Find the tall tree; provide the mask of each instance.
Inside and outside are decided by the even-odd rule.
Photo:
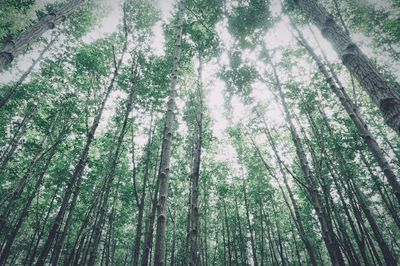
[[[190,177],[191,181],[191,199],[190,208],[191,206],[190,215],[190,233],[189,231],[190,239],[190,265],[200,265],[200,259],[199,240],[198,236],[199,228],[199,208],[198,204],[199,190],[200,168],[201,161],[203,125],[203,104],[202,63],[202,59],[199,51],[199,62],[198,73],[197,90],[195,99],[196,99],[194,103],[196,107],[195,114],[195,137],[193,161],[192,172]]]
[[[171,76],[171,82],[165,116],[165,124],[164,135],[162,145],[162,151],[160,163],[160,168],[158,177],[159,179],[159,192],[157,216],[157,223],[154,259],[154,265],[165,265],[165,245],[168,202],[168,185],[169,175],[172,144],[172,138],[174,130],[175,104],[176,93],[176,88],[178,80],[178,70],[180,58],[183,29],[184,15],[184,0],[179,2],[177,17],[178,16],[177,22],[174,53]]]

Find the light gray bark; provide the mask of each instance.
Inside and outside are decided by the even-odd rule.
[[[181,46],[183,29],[184,5],[184,0],[181,0],[179,4],[178,19],[177,34],[175,42],[175,46],[173,67],[171,76],[172,78],[169,94],[167,105],[165,128],[162,146],[162,154],[159,175],[159,194],[157,218],[157,223],[155,247],[154,266],[161,266],[165,265],[165,250],[166,228],[168,204],[167,200],[168,194],[168,187],[170,164],[172,145],[172,138],[174,131],[173,125],[175,114],[174,115],[175,107],[177,77],[180,58]]]

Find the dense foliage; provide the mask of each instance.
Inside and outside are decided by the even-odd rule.
[[[0,265],[311,265],[396,265],[400,263],[400,68],[400,1],[254,0],[179,0],[175,2],[159,0],[83,1],[0,1]],[[171,10],[164,10],[168,3],[172,4]]]

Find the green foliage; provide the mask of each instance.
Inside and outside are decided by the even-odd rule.
[[[257,43],[261,42],[261,32],[267,29],[271,26],[271,22],[270,5],[269,1],[257,0],[246,0],[238,1],[238,4],[233,6],[232,14],[229,14],[228,21],[228,29],[231,34],[236,37],[239,42],[240,46],[245,47],[253,47]]]
[[[74,37],[74,38],[79,39],[91,30],[98,21],[98,18],[102,16],[105,11],[101,10],[95,12],[94,8],[92,3],[85,5],[81,8],[69,16],[68,22],[67,33]]]
[[[250,95],[252,90],[251,86],[257,77],[257,72],[253,66],[243,65],[236,68],[222,70],[220,74],[221,78],[226,82],[227,90],[231,93],[240,95],[245,97]]]
[[[76,70],[79,74],[88,73],[96,73],[100,75],[106,75],[109,71],[110,64],[113,56],[113,53],[111,49],[111,40],[102,40],[94,44],[85,45],[79,48],[76,54],[75,59]]]
[[[165,265],[189,265],[190,251],[192,194],[198,192],[199,227],[196,231],[202,265],[255,265],[254,254],[260,265],[312,265],[305,244],[307,239],[317,256],[317,265],[329,265],[330,261],[315,204],[315,191],[348,264],[352,264],[347,247],[352,246],[352,256],[362,260],[360,249],[365,244],[370,265],[384,258],[376,236],[376,228],[395,256],[399,254],[397,241],[400,237],[397,201],[376,159],[366,145],[367,136],[361,135],[305,49],[284,43],[276,44],[265,38],[282,16],[272,17],[272,2],[256,0],[222,1],[208,0],[186,0],[181,59],[178,69],[177,92],[172,149],[170,160]],[[93,246],[93,235],[101,232],[96,264],[119,265],[132,264],[134,245],[141,207],[144,213],[141,225],[139,265],[144,251],[144,237],[152,208],[157,208],[157,201],[153,202],[163,149],[166,106],[171,85],[177,23],[176,11],[170,20],[161,22],[161,13],[151,1],[127,0],[120,8],[126,18],[116,18],[120,23],[115,32],[92,41],[83,38],[87,32],[94,30],[108,12],[99,2],[89,1],[61,26],[60,45],[55,46],[19,86],[8,102],[0,108],[0,197],[1,257],[7,243],[13,242],[6,263],[12,265],[36,264],[77,165],[84,164],[80,181],[72,186],[72,196],[78,196],[74,207],[70,198],[46,264],[85,264]],[[388,51],[398,40],[398,15],[359,1],[340,2],[341,10],[352,31],[372,37],[378,45],[370,47],[375,53],[381,44]],[[377,141],[395,172],[399,173],[400,143],[395,134],[385,127],[378,109],[362,91],[360,84],[352,82],[342,63],[327,64],[335,72]],[[33,1],[7,1],[0,11],[0,40],[14,37],[37,19],[19,19],[31,11]],[[155,55],[153,29],[162,22],[165,38],[164,55]],[[199,185],[194,187],[193,167],[200,126],[202,130]],[[113,77],[115,81],[94,135],[89,132]],[[293,1],[286,1],[284,7],[300,26],[308,22]],[[375,59],[373,63],[394,87],[398,88],[393,64],[380,67]],[[126,131],[121,135],[129,94],[134,91],[133,109],[128,111]],[[36,13],[41,18],[60,5],[51,4]],[[127,47],[117,75],[113,74],[126,41]],[[281,117],[283,101],[278,89],[282,90],[289,116]],[[13,82],[2,87],[0,98],[17,83]],[[309,184],[304,169],[304,159],[313,179]],[[59,261],[54,261],[57,244],[62,244]],[[304,148],[305,158],[299,156],[298,146]],[[68,232],[63,243],[59,242],[66,227]],[[83,149],[92,136],[93,141],[87,151]],[[99,217],[104,211],[104,223],[99,227]],[[242,114],[233,99],[241,101]],[[375,228],[367,217],[368,212],[375,221]],[[14,229],[18,229],[15,240],[10,237]],[[223,43],[229,34],[234,41]],[[160,220],[156,213],[154,230]],[[212,96],[224,94],[222,101]],[[16,70],[14,82],[21,76]],[[211,110],[225,105],[225,110]],[[275,74],[279,77],[279,89]]]

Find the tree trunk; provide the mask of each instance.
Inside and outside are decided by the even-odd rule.
[[[247,252],[246,243],[244,239],[244,235],[243,234],[240,219],[238,206],[237,199],[235,196],[235,208],[236,218],[238,229],[237,233],[239,234],[239,239],[240,243],[239,248],[242,265],[246,265],[247,257]]]
[[[372,178],[374,182],[374,184],[382,200],[385,204],[389,213],[390,213],[398,228],[400,229],[400,219],[399,214],[390,196],[386,193],[385,192],[384,186],[385,186],[380,179],[373,171],[370,164],[365,157],[364,153],[360,150],[360,156],[361,160],[367,169]]]
[[[233,265],[232,264],[232,257],[231,250],[232,246],[231,245],[230,232],[229,227],[227,213],[226,208],[226,204],[223,200],[222,205],[223,203],[224,213],[225,227],[227,231],[227,244],[226,242],[228,249],[228,256],[229,266]]]
[[[0,232],[2,232],[4,224],[8,215],[14,207],[14,205],[21,196],[31,177],[34,172],[34,169],[43,159],[49,153],[51,157],[53,156],[61,142],[63,141],[69,131],[70,127],[75,121],[72,121],[72,123],[66,125],[57,137],[54,142],[50,147],[46,147],[48,138],[52,132],[54,124],[58,115],[58,111],[52,120],[48,129],[49,134],[43,135],[39,144],[39,145],[47,149],[42,149],[41,151],[34,155],[30,162],[28,167],[25,171],[23,175],[18,182],[15,188],[9,195],[3,199],[0,205],[5,205],[4,210],[0,215]]]
[[[181,0],[179,4],[177,34],[175,41],[175,46],[174,59],[172,73],[172,79],[169,94],[167,105],[167,110],[165,116],[165,130],[162,145],[162,151],[161,164],[159,174],[159,195],[157,217],[157,223],[155,247],[155,253],[154,266],[161,266],[165,265],[165,249],[166,229],[168,202],[167,203],[168,191],[168,184],[172,144],[172,138],[174,130],[173,124],[175,115],[174,113],[175,109],[175,103],[178,69],[180,58],[181,45],[183,29],[184,5],[184,0]]]
[[[324,7],[315,0],[295,0],[296,3],[317,26],[321,31],[322,35],[331,42],[335,50],[343,63],[354,77],[358,80],[363,88],[369,95],[371,99],[380,110],[387,125],[394,129],[397,134],[400,135],[400,93],[380,74],[376,68],[362,52],[357,45],[353,43],[350,37],[334,20],[331,14],[328,13]]]
[[[261,216],[262,214],[265,218],[267,229],[268,246],[269,246],[271,262],[272,265],[279,265],[279,263],[278,259],[276,255],[275,249],[273,243],[274,242],[272,237],[271,230],[272,226],[267,213],[262,207],[261,212],[262,210]]]
[[[358,200],[360,207],[364,213],[366,217],[368,222],[370,225],[374,236],[380,248],[383,255],[384,259],[388,266],[389,265],[397,265],[396,259],[395,258],[391,252],[386,242],[383,238],[383,236],[370,210],[365,201],[364,197],[359,190],[358,186],[352,182],[351,183],[352,189],[354,192]]]
[[[101,193],[97,190],[93,201],[90,207],[86,213],[83,221],[77,234],[77,236],[74,244],[72,248],[72,251],[68,257],[68,259],[64,261],[64,265],[69,265],[73,264],[76,265],[81,255],[84,243],[88,234],[89,233],[84,231],[86,230],[91,222],[95,208],[97,208],[101,197],[100,198]],[[102,188],[102,186],[99,187]]]
[[[0,175],[4,173],[6,169],[7,163],[11,160],[14,153],[19,147],[19,143],[21,139],[24,135],[28,128],[30,122],[33,117],[36,113],[38,109],[37,103],[28,103],[28,106],[25,114],[22,120],[19,124],[17,129],[8,146],[5,150],[0,159]]]
[[[362,256],[364,265],[370,265],[370,264],[366,251],[364,243],[361,240],[354,224],[353,218],[352,218],[343,194],[342,189],[337,179],[338,179],[334,171],[333,164],[328,157],[328,162],[327,166],[330,173],[338,194],[344,210],[346,216],[353,234],[355,240]],[[343,185],[343,182],[340,183]]]
[[[142,234],[142,228],[144,212],[147,182],[149,178],[150,170],[151,151],[152,141],[152,127],[153,115],[151,115],[151,119],[149,128],[147,145],[146,152],[145,167],[143,179],[142,190],[141,196],[139,201],[137,223],[135,233],[134,247],[133,256],[133,266],[137,266],[139,262],[140,242]]]
[[[312,156],[314,161],[318,161],[319,165],[316,175],[319,179],[320,185],[322,189],[326,204],[327,208],[331,209],[336,218],[335,220],[331,219],[335,222],[339,232],[342,237],[340,240],[344,253],[348,260],[351,265],[362,265],[355,254],[355,251],[340,215],[331,195],[330,186],[325,176],[325,174],[322,170],[322,164],[326,165],[329,170],[331,168],[329,163],[332,163],[326,150],[325,142],[326,136],[321,128],[314,119],[309,107],[308,103],[303,102],[303,106],[305,106],[305,112],[313,133],[317,140],[316,142],[319,148],[319,152],[317,153],[321,155],[321,157],[316,159],[316,151],[312,150]],[[308,139],[309,146],[311,147],[312,145]],[[327,132],[330,133],[330,130]],[[338,194],[340,193],[338,190]]]
[[[54,143],[51,147],[47,149],[39,155],[39,154],[32,160],[30,166],[28,167],[28,171],[26,171],[18,183],[16,188],[11,192],[9,197],[4,200],[4,210],[0,215],[0,232],[4,233],[4,226],[6,222],[7,218],[9,214],[13,209],[16,202],[21,196],[24,189],[28,183],[30,177],[32,173],[32,169],[40,160],[44,158],[47,153],[48,153],[52,154],[55,149],[57,148],[60,143],[60,139]]]
[[[58,36],[52,39],[44,48],[39,55],[32,63],[29,67],[22,75],[15,84],[12,85],[10,89],[6,92],[4,96],[0,98],[0,109],[5,106],[5,105],[15,93],[20,85],[22,84],[32,71],[37,64],[37,63],[41,61],[45,53],[52,47],[56,40],[57,40]]]
[[[24,265],[33,265],[34,260],[35,258],[36,252],[39,246],[39,244],[42,238],[42,236],[45,230],[45,226],[53,208],[53,206],[56,200],[56,195],[57,197],[60,187],[61,186],[57,186],[57,188],[53,194],[50,204],[45,216],[41,219],[43,219],[42,225],[43,224],[40,228],[37,238],[33,247],[32,251],[28,251],[26,256]]]
[[[42,18],[34,24],[23,31],[18,37],[13,40],[9,41],[0,51],[0,72],[10,65],[17,56],[23,53],[26,48],[36,39],[40,37],[47,31],[55,28],[55,26],[66,20],[67,16],[68,16],[80,7],[86,0],[71,0],[64,3],[56,10],[48,14]]]
[[[39,189],[43,182],[43,178],[57,150],[57,144],[52,150],[49,156],[46,161],[45,165],[38,177],[32,193],[30,194],[18,219],[16,224],[9,235],[7,235],[7,240],[5,246],[1,252],[0,259],[0,265],[5,265],[9,255],[10,255],[10,250],[19,231],[28,214],[29,209],[38,189]]]
[[[202,142],[203,104],[202,81],[202,60],[199,51],[198,85],[197,85],[198,99],[196,103],[196,131],[195,129],[196,135],[194,157],[191,176],[191,200],[190,209],[191,207],[190,216],[190,229],[189,233],[190,241],[190,260],[189,265],[197,266],[200,265],[200,254],[198,245],[199,219],[199,209],[198,205],[199,189],[200,167],[201,162]]]
[[[172,243],[171,254],[170,261],[170,265],[173,266],[175,265],[175,254],[176,238],[176,215],[176,211],[174,211],[173,224],[173,228]]]
[[[249,206],[247,197],[246,186],[246,182],[243,175],[243,177],[242,177],[244,200],[246,212],[246,215],[249,233],[250,233],[250,237],[252,252],[253,262],[254,266],[258,266],[257,256],[255,240],[253,227],[250,220]]]
[[[145,227],[146,229],[144,241],[143,246],[143,251],[141,264],[142,266],[146,266],[149,264],[150,254],[152,247],[153,236],[154,226],[155,215],[156,215],[157,200],[159,189],[159,178],[156,178],[156,183],[154,187],[154,190],[151,205],[151,210],[150,210],[148,218],[147,218]],[[162,155],[162,150],[161,153]]]

